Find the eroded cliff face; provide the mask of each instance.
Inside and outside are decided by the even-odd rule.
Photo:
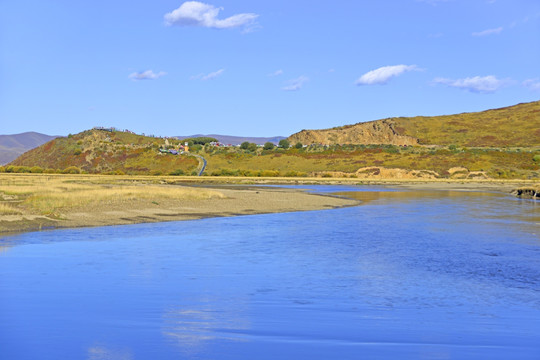
[[[289,141],[294,144],[299,142],[306,145],[313,144],[322,144],[326,145],[341,144],[376,144],[407,145],[417,145],[419,140],[413,137],[399,134],[395,129],[395,123],[391,120],[386,119],[384,120],[374,121],[336,128],[319,130],[303,130],[290,136]]]

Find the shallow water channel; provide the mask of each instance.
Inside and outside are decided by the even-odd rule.
[[[364,200],[361,206],[331,210],[207,219],[202,220],[28,233],[0,239],[0,359],[366,359],[540,359],[540,204],[531,200],[520,200],[503,194],[460,192],[414,191],[367,187],[313,187],[316,192],[358,192],[350,195]]]

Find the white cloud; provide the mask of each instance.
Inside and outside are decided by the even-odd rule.
[[[200,79],[204,81],[211,80],[221,75],[224,71],[224,69],[221,69],[203,76],[203,77]]]
[[[157,73],[155,73],[151,70],[145,70],[147,71],[139,72],[135,72],[127,76],[131,79],[135,81],[142,80],[154,80],[167,74],[166,73],[166,72],[161,71]]]
[[[194,80],[199,79],[203,81],[211,80],[218,77],[218,76],[222,75],[225,70],[226,69],[218,69],[220,70],[206,74],[200,74],[193,76],[190,77],[191,80]]]
[[[252,13],[243,13],[234,15],[224,19],[218,19],[219,12],[224,9],[222,8],[196,1],[188,1],[183,3],[180,7],[164,15],[165,23],[168,25],[191,26],[196,26],[212,28],[223,29],[254,25],[256,18],[260,15]]]
[[[537,79],[530,79],[526,80],[521,84],[524,86],[534,91],[540,91],[540,79],[536,78]]]
[[[356,81],[356,85],[364,85],[385,84],[392,78],[400,75],[405,72],[416,70],[418,70],[417,65],[396,65],[392,66],[385,66],[368,72],[364,74]]]
[[[267,75],[270,77],[273,77],[278,76],[283,74],[283,70],[281,69],[279,69]]]
[[[477,93],[492,93],[498,90],[504,86],[508,83],[507,81],[498,79],[492,75],[482,77],[478,76],[461,79],[456,79],[438,78],[434,79],[434,83],[438,84],[442,84],[451,87],[453,87]]]
[[[499,27],[497,28],[484,30],[479,32],[474,32],[470,35],[474,36],[479,37],[497,34],[501,33],[503,31],[503,27]]]
[[[296,91],[301,89],[305,83],[309,81],[309,78],[305,76],[300,76],[300,77],[293,79],[289,80],[286,85],[282,88],[282,90],[287,91]]]

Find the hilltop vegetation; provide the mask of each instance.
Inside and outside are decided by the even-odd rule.
[[[336,144],[364,144],[425,145],[452,145],[468,147],[528,147],[540,145],[540,101],[536,101],[503,108],[474,113],[466,113],[453,115],[424,117],[406,117],[392,118],[322,130],[303,130],[289,137],[291,143],[300,142],[304,144],[314,143],[331,145]]]
[[[180,146],[180,140],[149,137],[126,132],[117,131],[111,132],[100,130],[88,130],[75,135],[55,139],[39,147],[25,153],[9,165],[15,166],[38,167],[44,172],[59,172],[56,170],[71,172],[130,174],[151,174],[155,175],[175,173],[181,175],[196,172],[199,162],[194,158],[186,156],[159,153],[159,148],[172,148]]]

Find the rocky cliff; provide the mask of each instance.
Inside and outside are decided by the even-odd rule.
[[[418,144],[418,139],[410,136],[399,134],[396,130],[394,122],[389,119],[381,120],[329,129],[321,130],[303,130],[290,136],[289,141],[293,144],[299,142],[303,144],[323,144],[327,145],[338,144],[378,144],[407,145],[414,145]]]

